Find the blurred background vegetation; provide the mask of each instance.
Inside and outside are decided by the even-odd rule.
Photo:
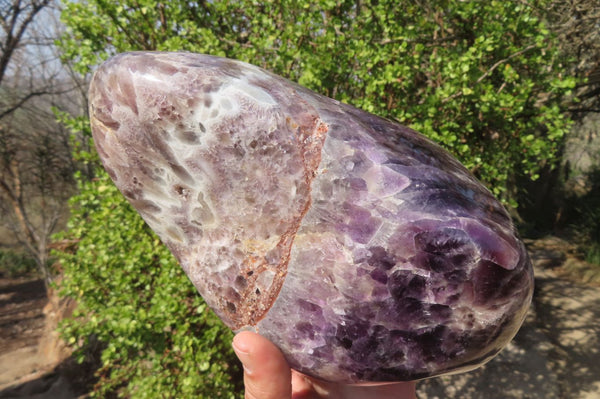
[[[101,167],[93,148],[87,118],[86,85],[96,67],[112,54],[135,50],[191,51],[235,58],[261,66],[321,93],[417,129],[446,147],[500,198],[510,210],[524,235],[562,234],[578,241],[583,259],[600,264],[600,141],[597,137],[600,125],[600,11],[595,0],[466,1],[462,0],[365,1],[225,1],[83,0],[79,1],[17,0],[1,2],[2,33],[0,63],[0,271],[7,276],[36,270],[49,282],[60,273],[62,294],[77,299],[78,307],[73,318],[63,323],[62,332],[82,362],[93,355],[99,363],[95,396],[154,397],[163,390],[173,397],[234,397],[240,393],[240,371],[230,349],[231,334],[210,312],[168,252],[116,190]]]

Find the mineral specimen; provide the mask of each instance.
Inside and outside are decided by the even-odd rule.
[[[533,278],[530,261],[506,211],[474,177],[445,151],[413,130],[322,96],[254,66],[229,59],[186,53],[129,53],[113,57],[96,71],[90,90],[90,113],[96,147],[112,180],[174,254],[207,303],[232,330],[255,330],[277,344],[295,370],[327,380],[350,383],[412,380],[475,368],[493,357],[512,339],[522,322],[532,296]]]

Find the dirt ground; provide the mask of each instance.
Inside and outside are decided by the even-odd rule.
[[[47,302],[46,290],[42,280],[13,279],[0,279],[0,387],[17,382],[20,378],[33,372],[43,371],[44,363],[43,359],[39,359],[37,352],[37,345],[42,334],[45,323],[43,309]]]
[[[419,399],[443,399],[447,398],[486,399],[600,399],[600,283],[600,268],[587,266],[574,260],[568,244],[555,237],[528,243],[535,268],[536,286],[533,303],[525,323],[515,338],[501,354],[483,367],[468,373],[431,379],[418,383]],[[63,399],[84,398],[90,379],[90,370],[82,369],[70,359],[48,352],[48,336],[54,333],[49,330],[46,292],[42,280],[0,279],[0,398]]]
[[[52,326],[56,324],[53,319],[56,315],[56,307],[47,306],[49,301],[44,282],[40,279],[30,279],[22,278],[16,279],[0,278],[0,398],[61,399],[71,399],[81,397],[86,391],[88,382],[92,380],[89,370],[84,370],[69,357]]]

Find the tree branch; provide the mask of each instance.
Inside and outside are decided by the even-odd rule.
[[[13,12],[10,24],[5,29],[7,35],[4,41],[4,50],[0,58],[0,83],[2,82],[9,62],[13,53],[19,45],[28,26],[31,23],[38,12],[48,5],[50,0],[43,0],[39,3],[33,2],[29,4],[33,7],[32,8],[19,25],[19,16],[21,12],[25,10],[27,6],[20,8],[20,0],[15,0],[13,3]]]
[[[600,108],[569,108],[568,110],[569,112],[578,113],[600,113]]]
[[[0,111],[0,120],[18,109],[29,100],[34,97],[45,95],[54,94],[63,94],[69,91],[60,92],[40,91],[37,91],[29,93],[7,108]]]

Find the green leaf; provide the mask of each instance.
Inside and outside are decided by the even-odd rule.
[[[192,51],[230,57],[254,63],[327,95],[374,113],[404,122],[446,147],[509,206],[517,206],[518,180],[538,178],[541,168],[555,165],[571,121],[563,113],[563,100],[579,83],[567,73],[556,38],[545,24],[544,10],[550,3],[546,0],[536,2],[432,0],[424,7],[409,1],[323,1],[310,2],[232,0],[207,2],[135,0],[86,0],[63,2],[62,20],[67,27],[59,43],[62,59],[83,75],[91,73],[101,61],[116,53],[135,50]],[[155,397],[160,394],[172,397],[233,397],[241,391],[236,359],[230,348],[231,334],[206,307],[169,252],[121,196],[102,169],[92,144],[88,120],[56,112],[57,116],[73,134],[76,161],[87,164],[92,181],[78,174],[80,193],[70,200],[71,217],[61,238],[77,242],[75,253],[56,252],[66,277],[61,287],[63,294],[77,299],[78,311],[62,327],[63,334],[80,358],[87,348],[100,348],[106,368],[99,376],[96,397]]]

